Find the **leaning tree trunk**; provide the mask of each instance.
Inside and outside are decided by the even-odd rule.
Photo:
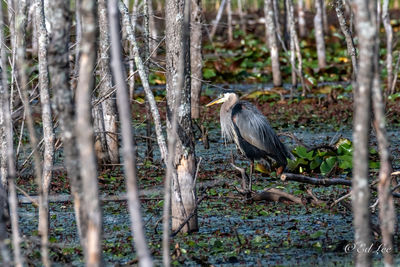
[[[128,193],[128,202],[130,214],[132,234],[137,252],[139,261],[139,266],[152,266],[152,261],[144,233],[144,228],[140,208],[140,203],[137,182],[136,157],[136,149],[132,138],[133,134],[132,130],[130,102],[128,96],[128,89],[126,83],[125,67],[123,63],[119,21],[118,10],[118,0],[113,0],[108,2],[109,17],[110,25],[109,29],[112,43],[111,47],[112,57],[112,70],[117,89],[117,93],[118,107],[121,120],[121,127],[123,147],[124,170],[126,178],[126,185]]]
[[[315,4],[316,12],[314,19],[315,35],[317,52],[318,60],[318,65],[319,69],[322,69],[326,67],[326,58],[325,47],[324,36],[322,12],[322,0],[315,0]]]
[[[344,0],[335,0],[335,8],[339,23],[342,31],[345,37],[347,48],[347,52],[348,54],[351,58],[353,70],[353,79],[355,79],[357,75],[357,53],[351,31],[350,30],[347,24],[344,16],[343,1]]]
[[[166,75],[167,79],[167,130],[168,136],[178,134],[174,164],[177,172],[177,177],[172,182],[173,193],[171,197],[172,217],[172,230],[178,229],[188,216],[196,212],[196,199],[194,179],[196,165],[194,147],[194,139],[191,125],[190,92],[190,34],[189,29],[190,17],[189,0],[185,6],[185,0],[168,0],[166,3],[166,67],[167,71]],[[193,216],[181,231],[186,232],[190,232],[198,229],[197,220],[197,216]],[[178,124],[177,133],[172,132],[171,126],[172,112],[178,112]],[[184,70],[178,71],[179,57],[183,57],[185,66]],[[180,95],[179,112],[174,108],[178,95]],[[180,74],[184,76],[183,88],[178,82]]]
[[[87,266],[97,266],[101,265],[101,257],[102,253],[101,244],[102,220],[98,189],[96,162],[94,148],[94,139],[93,126],[91,120],[91,95],[95,85],[94,71],[96,63],[97,22],[97,6],[95,0],[81,0],[82,28],[82,37],[79,78],[76,93],[76,105],[77,109],[76,131],[81,167],[81,173],[84,198],[84,206],[87,211],[87,229],[86,244],[84,249],[86,262]]]
[[[49,202],[48,198],[52,173],[54,157],[54,137],[49,89],[49,79],[47,55],[48,41],[47,31],[45,25],[44,9],[42,0],[36,0],[36,26],[38,33],[38,47],[39,69],[40,98],[42,106],[42,113],[43,135],[45,148],[44,153],[42,183],[42,207],[39,211],[39,232],[41,236],[42,244],[42,249],[41,251],[43,266],[51,266],[48,253],[49,211]]]
[[[55,103],[56,111],[58,115],[61,128],[61,138],[63,143],[64,159],[71,186],[71,192],[74,198],[74,202],[75,214],[77,222],[78,232],[82,247],[85,245],[86,227],[82,223],[85,219],[85,211],[82,207],[83,203],[82,184],[81,178],[79,174],[79,163],[78,150],[76,144],[75,128],[74,123],[75,110],[72,92],[69,85],[69,45],[70,21],[71,13],[69,9],[70,5],[70,1],[62,0],[51,0],[49,4],[48,20],[51,26],[50,42],[49,47],[48,56],[51,86],[54,90],[53,94],[55,99]]]
[[[100,62],[101,84],[99,90],[100,96],[108,95],[113,86],[112,83],[111,71],[109,65],[110,60],[109,51],[110,41],[108,29],[108,24],[106,2],[105,0],[98,0],[99,35]],[[113,95],[105,100],[101,103],[105,134],[105,139],[107,151],[105,151],[111,164],[116,164],[119,162],[118,143],[118,137],[116,103]]]
[[[200,101],[202,82],[202,68],[203,64],[202,55],[202,23],[201,19],[202,17],[201,0],[191,0],[191,7],[192,11],[191,16],[191,26],[190,39],[191,43],[190,47],[191,65],[191,115],[193,119],[198,119],[200,116]]]
[[[224,8],[225,5],[227,0],[221,0],[221,3],[216,17],[212,24],[212,28],[210,32],[210,40],[212,40],[216,32],[220,19],[221,19]]]
[[[274,20],[274,16],[273,5],[272,0],[264,0],[264,10],[265,20],[266,34],[270,51],[271,60],[272,64],[272,68],[273,82],[274,86],[282,86],[282,79],[280,70],[279,55],[277,38],[276,31],[276,26]]]
[[[352,192],[353,218],[355,233],[355,244],[363,244],[367,246],[371,243],[370,215],[369,208],[369,198],[370,194],[368,184],[368,179],[369,175],[368,168],[368,149],[370,122],[371,94],[371,89],[373,82],[375,68],[375,64],[374,56],[377,34],[376,24],[373,16],[376,16],[376,1],[354,0],[353,5],[353,10],[356,10],[356,28],[359,40],[359,66],[356,85],[354,92],[354,107],[353,138],[354,142],[353,165],[353,188]],[[355,254],[355,266],[371,266],[371,254],[366,250],[362,250]]]

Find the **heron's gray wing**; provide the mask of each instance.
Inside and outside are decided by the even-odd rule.
[[[252,145],[263,151],[282,165],[286,165],[286,158],[291,156],[290,155],[285,146],[281,142],[264,115],[254,106],[248,102],[244,101],[240,101],[232,108],[232,119],[238,130],[242,138]]]

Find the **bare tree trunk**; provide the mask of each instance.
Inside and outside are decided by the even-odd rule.
[[[75,85],[73,87],[75,90],[76,84],[77,84],[76,79],[78,79],[79,69],[80,54],[81,50],[80,48],[82,36],[82,17],[80,11],[80,0],[76,0],[78,1],[75,1],[75,23],[76,21],[75,29],[75,33],[76,37],[75,42],[75,54],[74,69],[73,76],[74,82],[71,84]]]
[[[342,31],[345,37],[346,41],[348,55],[351,57],[353,70],[353,79],[355,79],[357,75],[357,52],[355,47],[353,38],[349,28],[347,25],[344,15],[343,4],[343,0],[335,0],[335,8],[339,23]]]
[[[233,40],[232,20],[232,15],[231,0],[227,0],[226,11],[227,11],[227,15],[228,33],[228,42],[232,42]]]
[[[151,58],[155,58],[157,56],[158,36],[158,32],[157,27],[155,21],[154,11],[153,4],[152,0],[148,0],[148,4],[149,24],[150,44],[149,49],[150,47],[150,56]]]
[[[97,20],[97,8],[95,0],[81,0],[82,27],[82,39],[79,77],[76,94],[76,102],[77,118],[76,123],[77,143],[79,152],[81,167],[81,173],[84,197],[84,206],[87,211],[87,231],[85,251],[86,266],[101,266],[102,256],[101,242],[102,220],[98,191],[96,163],[94,149],[94,138],[93,128],[91,120],[91,94],[95,86],[94,71],[96,62]]]
[[[325,34],[327,35],[329,32],[329,27],[327,14],[326,9],[326,1],[322,0],[321,2],[322,10],[322,18],[324,33]]]
[[[270,51],[272,65],[272,69],[273,81],[274,86],[281,86],[282,80],[280,69],[279,56],[278,45],[276,33],[276,26],[274,22],[274,15],[272,3],[272,0],[264,0],[264,11],[265,19],[266,35],[268,40],[268,44]]]
[[[122,15],[122,25],[125,29],[127,36],[128,40],[131,42],[133,50],[136,65],[138,69],[145,93],[151,109],[152,115],[154,121],[156,134],[162,160],[166,163],[167,161],[167,156],[168,152],[164,136],[162,132],[160,116],[158,111],[154,97],[149,85],[148,79],[143,62],[139,54],[139,51],[132,25],[127,8],[122,1],[119,1],[119,9]]]
[[[378,191],[379,205],[379,212],[380,226],[382,237],[382,244],[387,251],[383,253],[385,266],[394,266],[394,237],[397,221],[392,192],[390,187],[392,179],[391,175],[392,171],[392,166],[390,152],[389,148],[390,146],[386,130],[385,115],[385,102],[382,93],[380,81],[379,50],[379,37],[377,37],[375,41],[374,66],[374,77],[372,89],[372,99],[374,115],[374,126],[378,143],[380,158],[380,165]],[[379,31],[380,26],[377,22],[377,31]],[[385,1],[383,11],[385,14]],[[379,12],[376,18],[378,21]],[[380,6],[380,1],[376,3]],[[385,20],[385,15],[382,16]]]
[[[32,115],[32,111],[29,102],[27,64],[25,57],[26,47],[26,39],[27,12],[28,10],[26,1],[19,1],[16,19],[16,27],[17,43],[16,41],[17,57],[18,77],[21,96],[23,103],[29,135],[31,148],[33,153],[35,176],[38,185],[39,205],[39,228],[41,236],[41,251],[43,264],[46,266],[50,266],[48,255],[48,205],[44,201],[43,188],[44,182],[43,178],[51,179],[51,168],[44,173],[42,173],[42,167],[39,152],[37,149],[38,143]],[[42,91],[44,88],[41,89],[41,95],[46,104],[46,96],[47,98],[47,105],[49,104],[48,93]],[[43,107],[44,109],[45,116],[48,116],[49,107]],[[49,168],[48,156],[47,154],[44,164]],[[41,86],[44,86],[43,76],[39,77]],[[40,66],[40,76],[43,74],[42,66]],[[47,138],[48,129],[44,129]],[[46,122],[51,121],[51,116]],[[41,52],[40,59],[42,59],[42,50]],[[52,132],[52,126],[49,131]],[[52,157],[50,157],[50,161],[52,161]],[[48,177],[49,173],[50,170],[50,177]]]
[[[129,92],[130,98],[132,101],[134,92],[135,86],[135,65],[132,44],[130,44],[129,47],[129,74]],[[131,25],[133,34],[135,34],[137,20],[138,4],[139,0],[134,0],[132,10],[131,21]],[[128,10],[128,15],[129,13],[129,8]]]
[[[54,137],[49,89],[49,79],[47,55],[48,39],[45,23],[43,0],[36,0],[36,25],[39,37],[38,42],[39,70],[40,96],[42,107],[42,114],[43,132],[45,149],[44,150],[43,170],[42,183],[42,192],[43,198],[41,203],[42,207],[39,210],[39,232],[41,236],[42,247],[41,251],[42,261],[44,266],[51,266],[48,253],[49,225],[49,203],[48,198],[52,174],[54,155]]]
[[[150,54],[151,50],[150,45],[152,42],[150,39],[150,18],[149,3],[152,0],[145,0],[144,3],[144,38],[145,42],[144,47],[144,55],[145,69],[147,76],[149,75],[150,59]],[[150,121],[151,113],[149,103],[146,102],[146,136],[148,137],[146,140],[146,160],[153,162],[153,154],[152,141],[151,137],[152,133],[151,120]]]
[[[106,4],[106,0],[98,0],[99,34],[100,62],[101,76],[102,84],[101,82],[99,94],[103,96],[108,94],[112,87],[112,82],[111,71],[109,65],[110,59],[109,52],[110,40],[108,30],[108,24]],[[117,115],[114,96],[113,94],[112,96],[101,103],[102,107],[105,135],[107,152],[110,163],[115,164],[119,162],[118,143]]]
[[[190,96],[190,33],[189,29],[190,21],[190,1],[185,6],[185,1],[181,0],[176,3],[172,0],[166,1],[166,67],[167,71],[166,75],[167,81],[167,132],[169,137],[175,134],[178,135],[174,162],[177,172],[177,179],[172,179],[173,193],[171,197],[172,221],[172,230],[178,229],[182,223],[189,216],[196,211],[196,196],[194,180],[195,170],[196,165],[191,121]],[[172,112],[177,112],[174,108],[175,104],[178,99],[179,91],[181,91],[178,116],[178,129],[177,133],[172,132],[171,124],[172,120]],[[198,230],[197,220],[197,216],[193,216],[182,230],[184,233]],[[180,57],[184,57],[184,68],[179,68],[178,63]],[[178,83],[180,74],[184,76],[183,88]],[[182,18],[178,20],[175,18]]]
[[[218,11],[216,18],[212,23],[212,28],[210,32],[210,40],[212,40],[213,39],[217,29],[220,19],[221,19],[225,4],[227,0],[221,0],[221,4]]]
[[[128,203],[130,212],[132,237],[133,237],[139,260],[139,266],[147,267],[153,265],[149,250],[148,249],[144,233],[144,228],[140,208],[140,203],[137,183],[136,160],[136,148],[132,139],[131,113],[130,104],[128,100],[128,92],[125,75],[125,69],[123,63],[122,52],[120,40],[120,32],[118,10],[118,0],[113,0],[108,2],[110,29],[112,44],[112,69],[117,89],[118,107],[121,120],[122,137],[123,143],[123,154],[127,189],[128,193]]]
[[[7,69],[6,57],[7,57],[4,34],[4,30],[6,26],[4,22],[3,9],[0,9],[0,69],[1,73],[0,80],[0,140],[1,159],[0,157],[1,169],[0,176],[1,180],[0,187],[1,191],[0,216],[0,250],[3,263],[6,267],[11,265],[11,258],[9,249],[5,242],[8,235],[6,231],[6,224],[5,219],[8,214],[7,177],[10,183],[14,183],[15,171],[15,166],[13,150],[12,135],[12,124],[11,115],[9,107],[9,92],[7,71],[2,71]],[[20,252],[18,228],[18,222],[16,226],[16,232],[14,232],[15,227],[12,222],[13,238],[15,265],[23,266],[21,260],[16,259],[21,257]],[[11,210],[17,217],[17,205],[11,206],[12,202],[9,202]],[[13,193],[9,189],[9,197],[14,199],[13,202],[16,203],[15,189]]]
[[[325,50],[324,33],[323,29],[322,12],[322,0],[315,0],[315,4],[316,12],[314,19],[315,36],[316,42],[318,61],[318,65],[320,69],[322,69],[326,67],[326,57]]]
[[[390,158],[389,143],[385,126],[384,102],[379,80],[379,72],[375,71],[374,85],[372,89],[374,116],[374,123],[378,142],[380,158],[380,166],[378,190],[379,202],[379,209],[380,227],[382,235],[382,245],[388,252],[383,253],[385,266],[394,266],[394,260],[393,256],[394,252],[394,236],[397,222],[392,193],[390,186],[391,180],[392,167]],[[377,60],[376,65],[377,67],[379,63]]]
[[[79,163],[78,150],[76,144],[76,139],[74,121],[75,110],[72,93],[69,86],[69,44],[70,18],[71,14],[69,9],[70,5],[70,1],[62,0],[52,0],[49,4],[49,8],[48,17],[51,27],[50,41],[48,54],[49,68],[51,81],[51,85],[54,91],[56,110],[58,114],[61,128],[61,137],[63,144],[65,163],[71,186],[71,192],[74,198],[74,205],[78,231],[82,247],[85,247],[86,227],[83,223],[86,219],[85,211],[82,207],[83,203],[82,182],[79,173],[80,164]]]
[[[371,89],[373,82],[375,67],[374,53],[375,49],[377,35],[376,24],[373,17],[376,13],[376,1],[353,0],[353,10],[357,10],[356,14],[356,27],[359,40],[359,67],[357,77],[357,81],[354,92],[354,107],[353,138],[354,142],[353,165],[353,188],[352,192],[353,218],[355,233],[355,244],[364,245],[367,247],[371,244],[371,237],[369,203],[368,172],[368,147],[370,120],[371,94]],[[371,254],[366,250],[362,250],[355,254],[355,266],[371,266]]]
[[[303,67],[301,52],[300,45],[296,29],[294,17],[294,11],[293,4],[292,0],[286,0],[286,4],[289,28],[290,33],[290,37],[293,41],[293,44],[294,48],[293,53],[295,53],[298,61],[298,65],[297,69],[293,61],[292,54],[291,55],[292,77],[292,85],[294,84],[295,76],[293,73],[293,69],[294,70],[299,78],[302,85],[302,95],[304,96],[306,93],[306,91],[310,91],[304,80],[303,72],[302,65]]]
[[[306,35],[306,24],[305,19],[304,4],[304,0],[298,0],[298,17],[299,29],[299,33],[300,37],[305,37]]]
[[[246,35],[246,21],[244,17],[242,5],[242,0],[237,0],[238,7],[238,11],[240,20],[241,29],[244,35],[245,33]]]
[[[390,23],[390,18],[388,10],[389,0],[384,0],[382,6],[382,18],[386,34],[386,57],[387,79],[387,86],[385,92],[385,97],[387,97],[391,92],[393,77],[393,65],[392,67],[393,61],[392,51],[393,43],[393,31],[392,27]]]
[[[191,83],[191,115],[193,119],[198,119],[200,116],[200,101],[202,82],[203,75],[202,74],[203,61],[202,58],[202,17],[201,0],[191,0],[192,7],[191,20],[191,32],[190,38],[191,44],[190,48],[191,64],[191,76],[192,74]]]

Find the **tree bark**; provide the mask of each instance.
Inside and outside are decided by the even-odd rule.
[[[339,23],[346,40],[347,50],[348,55],[351,57],[353,70],[353,79],[355,79],[357,75],[357,53],[352,35],[344,17],[343,0],[335,0],[335,8]]]
[[[377,34],[376,24],[373,17],[376,13],[376,1],[353,0],[353,10],[356,10],[356,28],[359,40],[359,66],[356,84],[354,91],[354,106],[353,137],[354,144],[353,161],[353,181],[352,202],[354,214],[353,221],[355,232],[355,243],[367,247],[371,244],[371,237],[369,203],[369,198],[370,194],[368,186],[368,179],[369,175],[368,170],[368,147],[370,123],[371,89],[373,82],[375,68],[374,56]],[[366,250],[362,250],[355,254],[355,266],[371,266],[371,254]]]
[[[238,11],[240,20],[241,29],[244,35],[246,34],[246,21],[244,17],[242,5],[242,0],[238,0],[237,3],[238,7]]]
[[[233,40],[232,20],[232,5],[231,0],[227,0],[226,11],[227,11],[227,15],[228,33],[228,42],[232,42]]]
[[[45,22],[43,0],[36,0],[36,26],[38,33],[38,46],[39,68],[40,97],[42,108],[42,117],[44,146],[45,146],[44,153],[42,181],[42,200],[41,207],[39,210],[39,232],[41,236],[42,247],[41,251],[42,261],[44,266],[51,266],[48,253],[49,211],[49,203],[48,198],[52,174],[54,155],[54,137],[49,89],[49,79],[47,55],[48,41],[47,31],[45,26]]]
[[[82,207],[83,202],[82,183],[79,173],[80,166],[79,161],[74,122],[75,110],[72,92],[69,86],[69,46],[70,16],[70,1],[62,0],[53,0],[49,2],[49,12],[47,12],[51,30],[48,56],[51,85],[54,91],[55,104],[59,119],[61,128],[61,137],[63,144],[64,155],[65,164],[70,181],[71,187],[71,192],[74,197],[74,206],[77,223],[78,231],[82,247],[85,247],[86,227],[81,221],[85,221],[85,211]]]
[[[99,95],[106,95],[112,87],[112,82],[111,71],[109,66],[110,58],[109,53],[110,39],[108,29],[108,24],[106,4],[106,0],[98,0],[99,35],[100,61],[100,75],[102,82],[99,89]],[[118,147],[119,147],[118,140],[117,116],[115,99],[114,99],[113,95],[101,103],[102,109],[104,125],[106,146],[107,151],[105,151],[108,155],[109,163],[116,164],[119,162],[119,158]]]
[[[217,15],[215,19],[212,23],[212,28],[210,32],[210,40],[212,40],[213,39],[217,29],[220,19],[221,19],[224,8],[225,5],[227,0],[221,0],[221,4],[218,11]]]
[[[76,93],[76,106],[77,114],[76,125],[77,143],[79,152],[81,167],[80,171],[82,179],[84,207],[87,211],[87,229],[86,244],[84,251],[87,266],[98,266],[102,265],[102,255],[101,243],[102,221],[97,180],[97,173],[94,146],[94,139],[93,126],[91,120],[91,95],[95,85],[94,72],[96,61],[97,22],[97,6],[95,0],[82,0],[80,5],[82,17],[82,36],[79,78]]]
[[[282,86],[282,79],[280,70],[279,55],[277,38],[276,33],[276,26],[274,22],[274,15],[272,3],[272,0],[264,0],[264,10],[265,20],[266,34],[268,41],[268,46],[269,46],[272,65],[272,70],[273,82],[274,86]]]
[[[130,212],[132,236],[134,240],[139,260],[139,266],[147,267],[153,265],[152,260],[147,245],[144,233],[144,228],[140,208],[140,203],[137,182],[136,157],[136,148],[132,139],[133,133],[131,123],[131,115],[130,102],[128,96],[128,89],[126,84],[125,69],[123,63],[119,22],[118,9],[118,0],[113,0],[108,2],[111,39],[112,59],[111,65],[115,82],[116,81],[118,106],[121,120],[121,125],[123,145],[124,171],[125,171],[129,210]]]
[[[17,216],[17,210],[15,188],[12,185],[9,191],[9,197],[7,195],[8,188],[7,181],[13,184],[15,176],[15,161],[13,152],[12,133],[12,126],[11,113],[9,107],[9,91],[7,69],[7,55],[4,34],[4,30],[6,26],[4,22],[3,9],[0,9],[0,73],[1,71],[0,80],[0,143],[1,156],[0,161],[1,165],[0,176],[1,181],[0,186],[1,199],[0,208],[0,251],[4,266],[11,266],[11,258],[9,249],[5,242],[8,237],[5,220],[9,212],[8,208],[8,204],[10,204],[10,211]],[[12,221],[12,238],[14,249],[15,266],[16,265],[22,266],[19,243],[18,222],[15,226]],[[8,198],[13,198],[13,202],[8,202]],[[14,191],[10,190],[14,188]]]
[[[201,0],[191,0],[192,7],[191,20],[191,27],[190,38],[191,44],[190,48],[191,66],[191,76],[192,74],[191,82],[191,115],[193,119],[198,119],[200,116],[200,101],[202,82],[203,75],[202,74],[203,61],[202,56],[202,17]]]
[[[166,47],[167,109],[167,132],[169,137],[175,134],[178,134],[174,163],[177,173],[177,178],[172,180],[172,184],[173,192],[171,197],[172,219],[172,230],[177,229],[181,224],[196,208],[196,196],[194,179],[196,163],[195,162],[194,140],[191,124],[190,91],[190,34],[189,30],[190,16],[190,4],[189,0],[185,6],[185,0],[168,0],[166,3]],[[196,231],[198,229],[197,220],[197,216],[194,216],[181,231],[186,232]],[[178,112],[178,122],[177,133],[172,132],[172,116],[173,112]],[[179,112],[173,108],[179,100]],[[180,57],[183,57],[182,61],[183,67],[179,67]],[[180,78],[183,80],[181,85],[178,81]]]
[[[122,1],[119,1],[119,9],[122,15],[122,25],[125,29],[128,39],[131,43],[136,65],[138,69],[139,73],[147,99],[149,103],[152,115],[154,121],[156,134],[162,160],[166,163],[167,161],[167,148],[164,136],[162,132],[160,116],[156,104],[154,97],[149,85],[148,79],[143,62],[139,54],[138,44],[137,44],[132,25],[127,8]]]
[[[393,56],[392,52],[393,42],[393,31],[392,27],[390,23],[390,16],[388,11],[389,1],[390,0],[384,0],[382,4],[382,18],[386,34],[386,57],[387,79],[387,86],[385,92],[385,98],[390,94],[394,92],[391,92],[391,91],[393,79]]]
[[[394,266],[394,237],[397,221],[392,192],[390,187],[392,179],[391,175],[392,171],[392,166],[390,152],[390,146],[386,130],[385,113],[385,102],[382,93],[380,81],[379,50],[379,38],[376,38],[375,42],[374,65],[374,77],[372,89],[372,95],[374,127],[375,128],[379,151],[380,159],[379,182],[378,186],[379,212],[380,226],[382,237],[382,245],[387,249],[387,253],[383,253],[385,266]],[[380,24],[376,24],[378,30]],[[383,17],[385,21],[385,15],[383,14]],[[382,13],[386,13],[384,9]],[[383,6],[385,7],[386,1]]]
[[[326,59],[325,48],[324,33],[323,29],[322,10],[322,0],[315,0],[315,4],[316,12],[314,19],[315,36],[316,42],[318,60],[318,64],[320,70],[326,67]]]
[[[299,29],[299,33],[300,37],[305,37],[306,35],[306,24],[305,19],[304,4],[304,0],[298,0],[298,17]]]

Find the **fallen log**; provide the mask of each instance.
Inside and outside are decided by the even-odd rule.
[[[351,186],[353,181],[340,178],[316,178],[308,177],[303,175],[290,173],[283,173],[280,177],[282,181],[294,181],[311,184],[316,185],[328,186],[335,185],[342,185]]]

